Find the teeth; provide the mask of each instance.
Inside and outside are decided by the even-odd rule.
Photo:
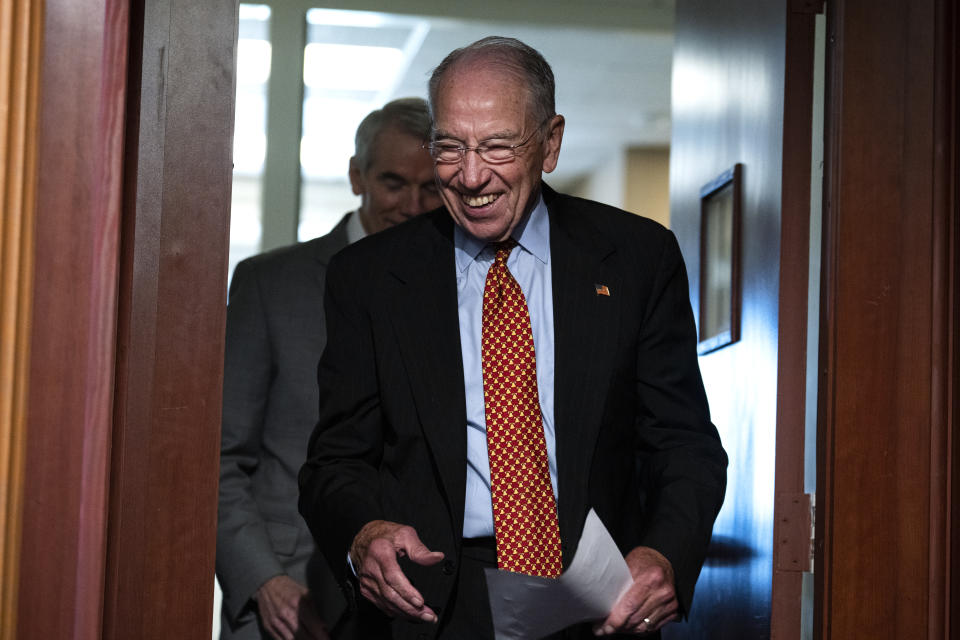
[[[476,207],[484,206],[491,203],[496,200],[499,196],[494,194],[488,194],[474,197],[468,196],[462,196],[462,200],[469,206]]]

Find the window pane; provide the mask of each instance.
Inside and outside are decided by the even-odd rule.
[[[262,188],[266,140],[267,89],[271,65],[271,47],[269,39],[270,7],[263,5],[240,4],[237,60],[237,97],[235,117],[234,160],[229,266],[231,276],[236,263],[245,258],[259,252],[262,232]]]
[[[349,160],[354,152],[354,136],[358,125],[367,114],[393,99],[401,79],[409,66],[410,58],[417,53],[428,29],[426,20],[372,12],[313,9],[307,12],[307,43],[304,53],[304,102],[301,147],[301,203],[298,239],[306,240],[328,232],[346,212],[356,208],[360,201],[352,192],[348,178]],[[426,89],[425,85],[414,94],[425,98]]]

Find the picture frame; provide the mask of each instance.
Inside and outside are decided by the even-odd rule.
[[[740,335],[741,279],[740,269],[742,177],[744,165],[737,163],[703,186],[700,191],[701,226],[698,349],[700,355],[712,352],[739,341]]]

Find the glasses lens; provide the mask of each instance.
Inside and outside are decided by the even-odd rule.
[[[457,162],[460,158],[460,149],[457,145],[447,144],[439,144],[435,143],[430,145],[431,154],[436,161],[443,162]]]
[[[478,149],[483,159],[489,162],[495,163],[508,161],[515,156],[515,150],[513,146],[497,145],[490,145]]]

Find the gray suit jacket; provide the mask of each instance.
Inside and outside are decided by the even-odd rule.
[[[313,539],[297,509],[297,474],[306,457],[307,441],[317,421],[318,403],[316,368],[326,341],[323,301],[326,266],[331,257],[347,244],[347,214],[329,234],[314,240],[254,256],[237,264],[231,285],[227,315],[216,568],[223,595],[221,638],[260,638],[252,596],[267,579],[284,573],[309,586],[328,625],[332,627],[345,608],[345,602],[323,559],[316,554]]]

